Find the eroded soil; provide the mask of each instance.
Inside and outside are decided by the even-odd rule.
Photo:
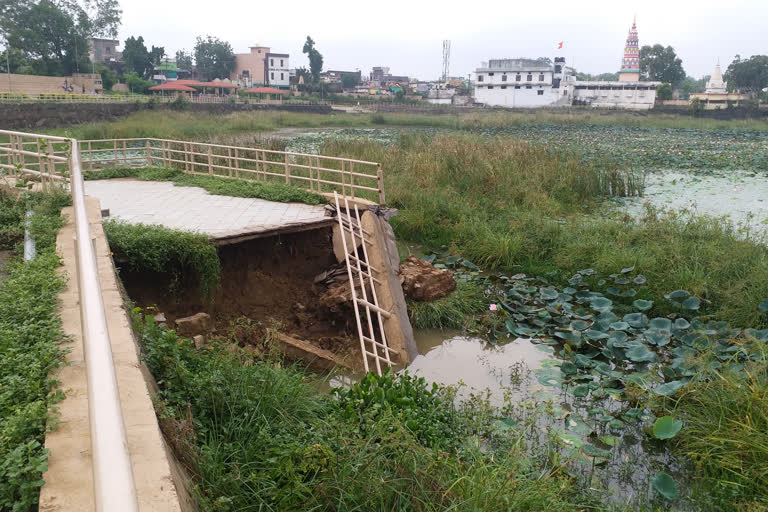
[[[330,227],[305,232],[260,239],[219,247],[222,270],[220,285],[211,303],[204,302],[195,287],[183,284],[177,293],[168,293],[171,276],[154,273],[139,273],[121,269],[120,274],[130,298],[141,308],[153,307],[164,314],[170,325],[176,319],[202,312],[210,314],[214,321],[217,335],[234,337],[241,344],[256,344],[268,327],[295,338],[307,341],[313,345],[352,359],[354,352],[359,351],[353,313],[331,312],[320,304],[319,297],[327,288],[323,285],[314,283],[314,277],[337,263],[333,254]]]

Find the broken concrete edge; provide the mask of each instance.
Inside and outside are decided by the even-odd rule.
[[[135,340],[103,229],[99,201],[87,197],[86,206],[91,234],[94,240],[101,287],[126,430],[126,434],[140,511],[192,511],[193,507],[178,498],[184,485],[172,470],[173,461],[160,430],[150,394],[153,387],[146,371],[141,365]],[[48,512],[59,511],[91,511],[95,509],[86,370],[82,334],[76,260],[74,215],[71,207],[61,210],[66,222],[57,236],[57,251],[62,259],[62,273],[67,280],[67,286],[60,294],[60,315],[64,331],[69,336],[67,365],[57,371],[55,376],[60,382],[60,389],[65,392],[65,399],[56,404],[59,422],[54,430],[46,435],[45,446],[49,450],[48,469],[42,476],[45,483],[41,489],[39,510]]]
[[[287,224],[277,228],[238,234],[211,237],[210,241],[214,246],[219,246],[236,244],[259,238],[267,238],[277,236],[284,234],[289,234],[325,228],[333,225],[337,221],[332,218],[323,218],[325,219],[315,221],[291,224]]]

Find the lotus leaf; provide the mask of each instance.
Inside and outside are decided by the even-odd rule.
[[[668,299],[678,301],[682,300],[690,296],[690,293],[684,290],[676,290],[664,296]]]
[[[609,458],[611,457],[611,451],[599,448],[586,442],[582,448],[585,454],[592,457]]]
[[[646,284],[647,280],[645,276],[641,274],[639,275],[637,275],[633,280],[634,283],[640,285]]]
[[[633,272],[635,268],[634,266],[630,266],[632,267],[623,268],[620,272],[621,274],[625,274]]]
[[[572,414],[568,416],[565,422],[567,428],[572,431],[585,437],[591,435],[594,429],[577,414]]]
[[[599,340],[608,338],[609,336],[603,332],[592,329],[588,329],[585,333],[588,338],[592,340]]]
[[[548,368],[544,369],[538,369],[533,371],[538,374],[538,382],[545,386],[557,387],[561,386],[563,381],[563,377],[561,371],[557,368]]]
[[[561,433],[558,437],[562,440],[564,444],[571,446],[578,449],[584,446],[584,441],[578,436],[571,434]]]
[[[571,389],[571,393],[576,397],[586,397],[589,393],[590,389],[588,385],[584,384],[583,384],[575,386]]]
[[[629,359],[635,362],[653,362],[657,360],[657,357],[655,353],[648,350],[646,346],[641,344],[636,344],[627,350],[626,355]]]
[[[663,396],[670,396],[674,394],[679,389],[686,385],[686,382],[678,380],[665,383],[653,389],[656,394]]]
[[[762,313],[764,313],[768,312],[768,298],[765,298],[765,299],[761,301],[758,307],[758,311]]]
[[[680,330],[684,330],[689,328],[691,324],[685,319],[683,318],[679,318],[675,320],[674,324],[674,328]]]
[[[603,435],[598,437],[599,440],[606,445],[611,446],[615,446],[619,444],[620,440],[618,437],[610,435]]]
[[[646,326],[648,322],[648,318],[645,314],[641,313],[631,313],[624,316],[622,320],[628,323],[631,327],[636,328],[642,328]]]
[[[612,301],[604,297],[596,297],[590,301],[590,306],[594,309],[598,311],[605,311],[609,310],[612,306]]]
[[[669,334],[664,331],[653,330],[649,330],[645,332],[645,337],[649,343],[659,346],[664,346],[670,343],[671,339]]]
[[[663,440],[672,438],[681,430],[683,422],[671,416],[664,416],[657,419],[653,426],[653,434],[655,438]]]
[[[665,472],[658,472],[652,480],[652,485],[653,489],[666,499],[671,501],[676,500],[679,496],[679,490],[673,478]]]
[[[577,369],[576,365],[571,362],[567,361],[566,361],[561,364],[560,368],[562,373],[566,375],[572,375],[576,374],[578,370]]]
[[[553,300],[558,298],[559,294],[557,290],[550,288],[543,288],[540,290],[540,294],[543,300]]]
[[[694,297],[690,297],[688,298],[682,302],[682,307],[689,310],[698,310],[700,306],[700,302],[698,298]]]
[[[653,305],[653,301],[648,300],[638,299],[633,302],[633,306],[639,310],[642,311],[646,311],[650,309]]]
[[[609,422],[608,423],[608,427],[611,429],[616,430],[620,430],[624,428],[625,424],[621,420],[617,419],[614,419]]]
[[[609,327],[614,330],[617,331],[625,331],[629,329],[630,327],[628,323],[626,322],[621,321],[619,322],[615,322],[611,323]]]
[[[582,331],[588,328],[589,324],[586,322],[582,320],[573,320],[570,324],[571,328],[577,331]]]

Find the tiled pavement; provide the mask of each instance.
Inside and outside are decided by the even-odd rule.
[[[170,228],[204,233],[214,238],[225,238],[271,231],[283,228],[328,222],[322,205],[308,205],[300,203],[284,203],[262,200],[213,195],[198,187],[178,187],[169,182],[159,182],[124,180],[85,181],[85,193],[100,200],[102,209],[109,209],[111,218],[131,223],[158,224]]]

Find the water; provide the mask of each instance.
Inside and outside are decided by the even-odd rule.
[[[729,219],[743,231],[759,234],[768,235],[768,171],[731,170],[724,172],[699,173],[667,170],[648,173],[646,177],[645,197],[622,200],[626,212],[638,216],[644,212],[643,204],[647,202],[655,206],[674,211],[690,210],[702,214]]]

